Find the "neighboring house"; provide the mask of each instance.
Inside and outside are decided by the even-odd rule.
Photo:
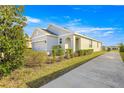
[[[96,40],[80,34],[72,32],[64,28],[54,25],[49,25],[47,29],[36,28],[33,33],[31,39],[32,37],[32,48],[33,50],[42,51],[40,50],[47,51],[49,53],[51,53],[52,47],[55,45],[62,45],[60,46],[64,49],[72,48],[73,49],[73,53],[74,52],[80,49],[94,49],[94,51],[100,51],[102,47],[102,43],[101,42]]]
[[[120,49],[118,45],[114,45],[116,46],[108,46],[107,45],[106,50],[110,49],[108,50],[119,50]]]
[[[27,48],[32,48],[32,44],[30,36],[29,38],[26,38],[26,44]]]

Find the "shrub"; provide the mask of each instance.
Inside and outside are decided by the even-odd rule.
[[[31,67],[36,66],[40,66],[45,62],[47,61],[48,57],[46,52],[40,51],[41,52],[29,50],[27,52],[26,50],[27,53],[26,54],[25,63],[26,61],[25,65]]]
[[[92,54],[93,53],[93,49],[88,49],[87,52],[88,50],[88,54]]]
[[[60,60],[60,61],[63,60],[64,56],[64,51],[61,47],[58,52],[59,52]]]
[[[61,47],[60,45],[55,45],[54,47],[53,45],[52,51],[53,59],[54,63],[56,61],[56,57],[54,56],[61,56],[59,57],[60,59],[59,58],[60,62],[64,57],[64,51]]]
[[[80,56],[91,54],[93,53],[93,49],[85,49],[83,50],[78,50],[77,52],[79,57]]]
[[[22,65],[23,65],[24,58],[23,54],[26,46],[25,36],[24,33],[23,28],[25,25],[26,18],[23,15],[23,6],[0,6],[0,54],[3,54],[3,57],[0,57],[0,71],[1,69],[0,73],[1,75],[5,75],[9,73],[15,69],[21,66]]]
[[[85,55],[88,55],[93,53],[93,49],[86,49],[85,51]]]
[[[83,50],[79,50],[77,51],[78,55],[78,56],[82,56],[85,55],[85,51]]]
[[[64,55],[64,51],[61,47],[60,45],[57,45],[53,46],[52,50],[55,50],[56,56],[60,56]]]
[[[74,55],[74,57],[78,57],[79,56],[78,52],[75,52]]]
[[[120,44],[120,52],[124,52],[124,44]]]
[[[54,49],[52,49],[52,57],[53,57],[52,61],[53,63],[56,62],[56,50]]]
[[[73,58],[74,54],[73,56],[73,50],[71,49],[66,49],[66,56],[69,60],[69,58]]]

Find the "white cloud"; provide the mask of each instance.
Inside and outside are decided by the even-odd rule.
[[[76,7],[72,9],[76,10],[80,10],[82,8]]]
[[[102,30],[115,30],[112,28],[92,28],[92,30],[96,31],[99,30],[97,31]]]
[[[104,33],[103,32],[103,36],[109,36],[113,34],[115,32],[113,31],[108,31]]]
[[[102,37],[112,37],[115,31],[116,31],[120,28],[105,27],[98,27],[84,26],[81,21],[81,19],[74,19],[68,22],[68,23],[63,25],[63,26],[72,31],[75,32],[86,35],[90,36],[99,37],[97,38]]]
[[[70,21],[63,25],[66,27],[72,27],[76,26],[80,24],[81,19],[74,19]]]
[[[72,20],[72,22],[80,22],[82,20],[80,19],[76,19]]]
[[[110,30],[111,31],[111,30],[113,31],[114,30],[114,28],[83,27],[83,26],[74,26],[74,25],[73,26],[68,26],[67,28],[73,31],[79,32],[78,33],[91,33],[91,32],[102,31],[104,32],[104,31],[107,31]],[[110,32],[107,33],[110,34]],[[112,32],[111,33],[112,33]]]
[[[74,26],[76,27],[69,27],[67,28],[74,32],[81,33],[79,34],[91,35],[97,37],[105,37],[112,36],[114,34],[115,30],[115,28],[104,28],[90,27],[80,27]]]
[[[30,16],[26,16],[28,24],[29,23],[40,23],[42,21],[40,19],[31,17]]]
[[[63,16],[64,18],[69,19],[70,19],[70,16]]]
[[[107,27],[95,27],[85,26],[82,24],[81,23],[82,20],[80,19],[74,19],[70,21],[66,24],[64,24],[64,26],[72,31],[80,33],[93,33],[102,32],[103,33],[107,31],[113,31],[117,28]],[[109,32],[108,32],[109,35],[111,33]],[[106,34],[107,34],[107,33],[106,33]]]

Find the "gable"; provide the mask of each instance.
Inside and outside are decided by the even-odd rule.
[[[48,35],[50,34],[45,31],[45,30],[38,28],[36,28],[33,33],[32,35],[32,39],[34,37],[46,35]]]

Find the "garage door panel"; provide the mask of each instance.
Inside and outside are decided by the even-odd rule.
[[[37,50],[46,50],[46,43],[43,41],[39,42],[34,42],[34,49]]]

